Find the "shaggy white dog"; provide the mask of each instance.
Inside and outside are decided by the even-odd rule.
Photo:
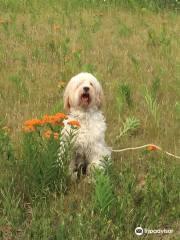
[[[77,120],[81,126],[77,129],[77,133],[75,134],[75,138],[73,158],[70,163],[69,169],[72,176],[77,177],[80,167],[83,174],[89,173],[92,166],[100,168],[104,168],[104,156],[110,157],[111,151],[107,146],[105,142],[105,136],[106,126],[105,119],[100,110],[101,105],[103,100],[103,93],[101,85],[93,75],[89,73],[80,73],[72,78],[69,82],[65,90],[64,97],[64,107],[68,114],[68,121],[73,120]],[[69,133],[71,127],[65,122],[65,126],[62,133],[64,137]]]

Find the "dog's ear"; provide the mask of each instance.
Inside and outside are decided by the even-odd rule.
[[[102,105],[104,101],[104,96],[103,91],[101,85],[99,85],[97,91],[96,103],[99,109],[100,108],[101,108]]]
[[[69,112],[70,110],[71,105],[70,107],[69,91],[68,88],[66,88],[64,94],[64,108],[66,112]]]

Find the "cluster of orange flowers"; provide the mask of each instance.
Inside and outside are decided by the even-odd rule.
[[[49,124],[52,126],[64,126],[63,121],[63,120],[69,118],[63,113],[57,113],[54,115],[46,115],[41,119],[34,119],[28,120],[24,122],[23,131],[26,132],[34,132],[36,131],[38,126],[44,126],[45,124]],[[51,130],[47,130],[43,132],[43,137],[47,138],[49,139],[53,134],[54,139],[58,139],[59,138],[59,134],[58,132],[54,132]],[[78,127],[80,126],[79,122],[75,120],[70,120],[72,121],[68,121],[67,124]]]
[[[53,134],[54,139],[56,139],[56,141],[59,137],[59,133],[55,132],[50,131],[52,130],[48,130],[44,132],[43,135],[45,138],[50,139],[50,138]]]
[[[159,147],[153,144],[152,144],[148,146],[147,145],[147,150],[150,151],[159,150]]]

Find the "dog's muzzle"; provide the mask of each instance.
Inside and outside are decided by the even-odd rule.
[[[81,96],[81,105],[86,106],[88,106],[91,100],[90,95],[88,92],[84,92]]]

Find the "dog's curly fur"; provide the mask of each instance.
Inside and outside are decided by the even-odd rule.
[[[73,158],[70,164],[70,173],[73,175],[78,173],[78,168],[81,166],[84,173],[88,174],[92,166],[100,168],[104,168],[104,164],[103,159],[106,156],[110,157],[111,151],[107,146],[105,142],[105,136],[106,126],[105,119],[100,110],[101,105],[103,100],[103,93],[101,85],[93,75],[89,73],[80,73],[72,78],[69,82],[65,90],[64,97],[64,107],[69,114],[68,120],[75,120],[79,121],[80,125],[75,136],[75,142]],[[65,122],[65,126],[62,133],[65,137],[70,130],[70,126]]]

